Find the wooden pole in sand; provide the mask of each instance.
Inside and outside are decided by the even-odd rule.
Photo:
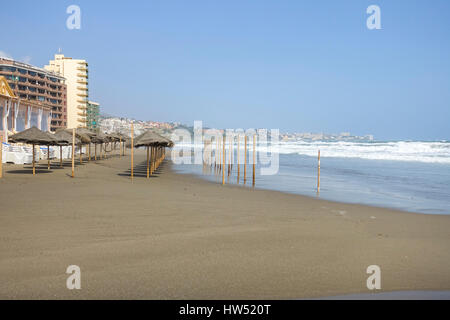
[[[256,158],[256,154],[255,150],[256,150],[255,146],[256,140],[256,135],[253,135],[253,174],[252,185],[255,186],[255,174]]]
[[[317,193],[321,192],[320,191],[320,150],[318,150],[318,173],[317,188]]]
[[[97,160],[97,143],[94,143],[94,158],[96,162]]]
[[[224,186],[225,182],[225,175],[224,177],[225,171],[225,155],[226,157],[225,148],[225,135],[223,136],[222,151],[222,165],[223,163],[222,172],[222,183]]]
[[[60,146],[60,167],[64,166],[63,165],[62,158],[62,146]]]
[[[246,172],[247,156],[247,135],[245,135],[244,138],[244,185],[246,182]]]
[[[240,161],[239,157],[240,149],[240,135],[238,135],[237,138],[237,182],[239,185],[240,173]]]
[[[154,164],[154,148],[152,145],[150,148],[151,153],[150,156],[150,174],[153,174]]]
[[[120,137],[119,142],[119,157],[123,156],[122,155],[122,140]]]
[[[149,146],[147,146],[147,180],[149,177],[150,173],[149,169],[150,171],[149,166]]]
[[[131,178],[133,181],[134,171],[134,126],[132,122],[131,124]]]
[[[89,141],[88,148],[88,162],[92,161],[91,160],[91,144]]]
[[[80,152],[79,150],[80,156],[80,164],[82,164],[82,145],[80,142]]]
[[[72,178],[74,178],[74,173],[75,159],[74,161],[75,153],[75,129],[73,129],[72,132]]]
[[[47,147],[47,154],[48,166],[48,170],[50,170],[50,159],[49,155],[50,151],[49,144]]]
[[[3,141],[3,135],[0,135],[0,178],[2,178],[3,174],[2,161],[2,157]]]
[[[33,143],[32,147],[33,151],[33,159],[32,163],[33,167],[33,176],[34,176],[36,172],[35,171],[35,146]]]

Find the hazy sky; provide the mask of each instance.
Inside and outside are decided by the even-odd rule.
[[[276,0],[213,0],[109,1],[21,1],[2,2],[0,21],[2,32],[0,53],[43,67],[61,46],[64,55],[88,60],[90,71],[90,99],[100,102],[105,113],[145,120],[180,121],[192,125],[194,120],[203,120],[206,126],[221,128],[254,127],[279,128],[283,131],[306,131],[336,133],[347,131],[357,134],[374,134],[377,139],[450,139],[450,0],[425,1],[335,0],[326,1]],[[75,3],[81,7],[81,30],[66,29],[66,7]],[[371,3],[381,7],[381,30],[368,30],[366,26],[366,9]]]

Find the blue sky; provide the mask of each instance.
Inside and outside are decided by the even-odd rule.
[[[286,0],[176,0],[116,2],[110,1],[38,1],[22,1],[3,2],[0,17],[2,32],[0,51],[14,58],[42,67],[61,47],[65,56],[88,59],[90,70],[90,98],[100,102],[105,113],[145,120],[176,121],[192,124],[194,120],[203,120],[206,126],[222,128],[254,127],[277,128],[284,131],[373,134],[379,139],[450,139],[450,0],[389,1],[371,0],[314,1]],[[67,30],[66,25],[66,8],[73,3],[79,5],[82,13],[80,30]],[[366,9],[371,3],[381,7],[381,30],[368,30],[366,26]]]

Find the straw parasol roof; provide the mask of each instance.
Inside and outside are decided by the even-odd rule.
[[[59,130],[52,136],[58,140],[64,140],[68,142],[66,143],[64,143],[62,142],[58,144],[62,145],[71,145],[73,139],[72,134],[65,130]],[[75,144],[77,144],[77,145],[81,143],[81,141],[76,134],[75,139]]]
[[[37,145],[57,145],[60,143],[69,142],[64,139],[59,140],[52,135],[39,129],[35,127],[32,127],[13,135],[9,137],[9,140],[14,143],[23,143]]]
[[[132,137],[123,134],[119,132],[116,132],[116,135],[120,137],[122,140],[123,141],[132,139],[130,138]]]
[[[134,146],[136,147],[145,146],[153,146],[172,147],[174,143],[170,140],[158,134],[151,131],[147,131],[135,138],[134,142]]]
[[[97,134],[96,132],[93,138],[96,142],[93,143],[104,143],[109,141],[106,135],[101,132],[98,132]]]
[[[122,138],[119,134],[115,133],[109,133],[111,134],[107,134],[106,137],[107,137],[109,141],[114,142],[119,142]]]
[[[75,130],[75,135],[77,139],[76,140],[76,144],[86,144],[91,142],[91,139],[89,135],[83,131],[80,130],[83,128],[78,128],[76,129]],[[70,135],[70,139],[69,142],[72,143],[72,136],[73,132],[71,131],[74,129],[58,129],[56,132],[57,134],[63,131],[69,134]]]
[[[164,140],[166,145],[163,146],[167,147],[172,148],[174,145],[173,141],[165,137],[160,135],[160,137]]]

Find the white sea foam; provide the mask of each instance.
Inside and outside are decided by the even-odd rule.
[[[377,160],[407,161],[412,162],[437,163],[450,164],[450,142],[446,141],[438,142],[403,141],[389,142],[356,142],[336,141],[332,142],[320,141],[299,141],[295,142],[280,142],[277,148],[274,149],[269,146],[261,145],[257,147],[257,151],[270,152],[276,150],[281,154],[296,154],[316,157],[319,149],[322,157],[355,158]],[[178,144],[178,146],[188,146],[192,147],[195,145],[189,144]]]
[[[432,163],[439,163],[450,164],[450,142],[427,142],[409,141],[387,142],[346,142],[342,141],[336,142],[322,142],[324,141],[306,142],[301,142],[280,142],[279,149],[279,154],[289,154],[296,153],[301,155],[316,156],[319,149],[321,150],[321,157],[359,158],[363,159],[382,160],[408,161]]]

